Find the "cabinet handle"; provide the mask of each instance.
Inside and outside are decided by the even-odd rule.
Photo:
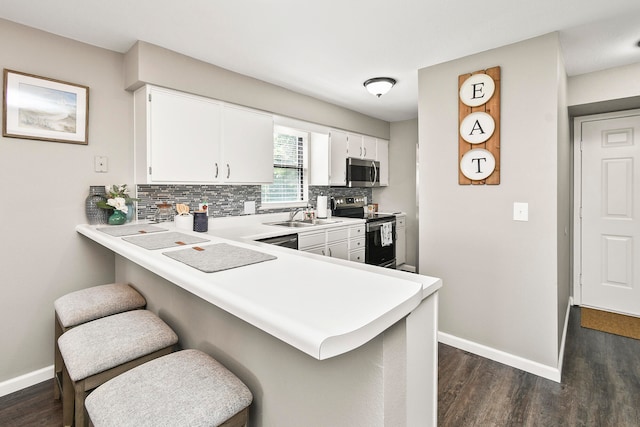
[[[231,178],[230,177],[230,166],[227,162],[227,179]]]
[[[366,157],[367,153],[366,147],[364,147],[364,157]]]
[[[333,257],[332,256],[331,248],[328,248],[329,252],[329,257]]]
[[[219,171],[218,164],[216,161],[215,166],[215,177],[217,180],[219,173]]]
[[[327,255],[325,254],[325,250],[323,248],[321,251],[323,256]]]

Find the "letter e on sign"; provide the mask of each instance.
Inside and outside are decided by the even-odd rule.
[[[474,74],[467,78],[461,86],[459,94],[460,100],[466,105],[470,107],[476,107],[484,104],[490,100],[495,91],[495,82],[488,74]]]

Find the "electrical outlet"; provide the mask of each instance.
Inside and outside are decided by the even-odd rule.
[[[244,214],[247,215],[252,215],[256,213],[256,205],[255,201],[245,201],[244,204]]]

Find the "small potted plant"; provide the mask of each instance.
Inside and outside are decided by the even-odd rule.
[[[99,201],[97,204],[98,207],[105,209],[114,210],[108,220],[108,224],[113,225],[119,225],[124,224],[127,220],[127,216],[130,208],[133,209],[133,202],[140,200],[129,196],[129,191],[126,184],[124,184],[119,186],[115,185],[105,187],[107,202]]]

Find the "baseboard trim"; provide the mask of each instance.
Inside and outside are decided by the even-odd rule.
[[[558,369],[560,377],[557,382],[561,382],[561,378],[563,365],[564,356],[567,333],[569,325],[569,319],[571,307],[572,307],[574,302],[572,297],[570,295],[567,308],[566,313],[564,326],[563,331],[558,359]]]
[[[560,369],[546,365],[499,350],[480,344],[442,332],[438,332],[438,341],[442,343],[480,356],[533,374],[559,383],[561,379],[561,373]]]
[[[53,378],[54,374],[54,365],[49,366],[5,381],[0,382],[0,397],[4,396]]]

